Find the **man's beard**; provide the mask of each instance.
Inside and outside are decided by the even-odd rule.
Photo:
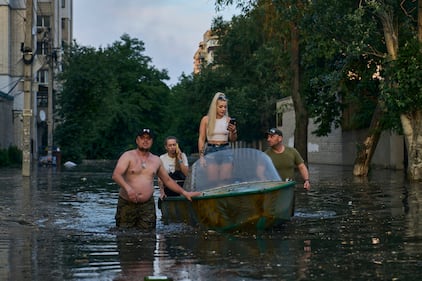
[[[151,150],[149,148],[145,148],[141,147],[138,146],[138,150],[142,152],[148,152]]]

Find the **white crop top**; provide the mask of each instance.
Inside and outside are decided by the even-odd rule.
[[[220,119],[216,119],[215,127],[213,135],[208,133],[207,139],[210,141],[223,142],[225,141],[226,143],[228,140],[228,135],[229,131],[227,130],[228,124],[227,119],[228,118],[224,117]]]

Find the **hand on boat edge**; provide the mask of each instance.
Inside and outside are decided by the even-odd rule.
[[[201,196],[202,194],[201,192],[195,191],[191,192],[183,191],[183,193],[182,193],[184,197],[185,197],[190,201],[192,201],[192,197]]]

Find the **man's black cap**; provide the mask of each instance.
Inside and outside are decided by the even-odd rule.
[[[141,136],[145,134],[149,135],[152,138],[156,137],[155,136],[152,130],[148,128],[144,128],[140,130],[139,129],[137,136]]]
[[[269,135],[276,135],[283,136],[282,131],[276,128],[272,128],[268,130],[265,134],[266,138]]]

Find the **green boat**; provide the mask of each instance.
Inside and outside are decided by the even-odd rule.
[[[181,196],[164,198],[161,204],[162,219],[165,224],[176,222],[183,222],[188,224],[218,231],[251,231],[268,229],[291,219],[294,211],[294,193],[295,181],[282,181],[275,169],[270,158],[264,153],[259,150],[248,148],[239,148],[216,152],[205,156],[205,164],[198,159],[192,166],[191,173],[183,188],[189,190],[202,192],[201,196],[195,197],[191,202]],[[223,157],[232,159],[232,170],[230,179],[219,182],[209,180],[206,164],[211,156],[214,160]]]

